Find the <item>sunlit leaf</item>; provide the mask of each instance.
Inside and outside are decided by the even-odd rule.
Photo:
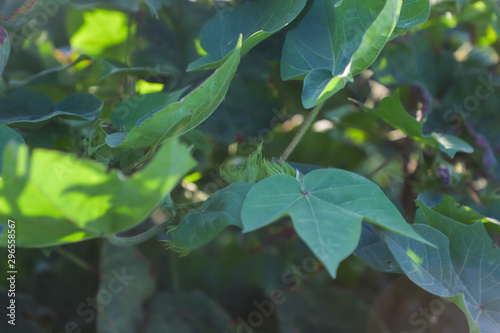
[[[153,160],[143,169],[129,177],[124,176],[116,170],[106,171],[106,167],[94,161],[78,159],[72,154],[35,148],[30,158],[25,146],[21,146],[17,152],[12,146],[5,151],[0,186],[0,216],[4,219],[10,218],[18,221],[16,244],[20,246],[41,247],[78,241],[102,235],[110,235],[129,228],[141,222],[155,209],[162,199],[195,164],[187,147],[179,143],[175,140],[171,140],[160,148]],[[0,239],[0,244],[6,244],[6,232]]]

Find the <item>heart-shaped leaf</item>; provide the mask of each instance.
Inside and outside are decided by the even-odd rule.
[[[415,233],[377,185],[365,178],[347,171],[336,169],[322,169],[313,171],[298,179],[288,175],[278,175],[270,177],[256,184],[248,193],[242,209],[242,220],[245,232],[251,231],[267,225],[281,217],[287,215],[291,216],[295,228],[298,234],[325,265],[330,274],[335,278],[337,268],[340,262],[354,251],[361,235],[361,223],[365,220],[387,229],[426,243],[422,237]]]
[[[302,101],[305,108],[310,108],[320,103],[330,97],[352,80],[352,76],[359,73],[372,63],[391,36],[399,17],[402,0],[377,0],[345,1],[315,0],[307,13],[298,25],[296,29],[288,33],[284,44],[281,65],[281,75],[284,80],[304,78],[304,86],[302,96]]]
[[[306,0],[257,0],[259,1],[248,2],[235,8],[228,8],[221,11],[214,16],[206,23],[201,32],[200,41],[201,46],[208,55],[193,62],[189,65],[188,70],[211,69],[218,67],[235,47],[241,33],[243,37],[241,56],[244,56],[249,50],[262,41],[283,28],[296,18],[302,10],[307,2]]]

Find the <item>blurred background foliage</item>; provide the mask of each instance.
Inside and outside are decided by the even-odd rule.
[[[243,235],[230,228],[210,244],[183,258],[162,249],[156,239],[132,248],[118,248],[98,239],[46,250],[19,249],[16,255],[18,323],[14,330],[1,319],[1,332],[235,332],[238,324],[261,320],[251,314],[277,289],[283,291],[283,301],[252,332],[468,332],[465,318],[454,305],[448,304],[414,286],[405,277],[374,271],[352,256],[341,264],[336,281],[331,279],[317,261],[314,271],[306,271],[313,255],[295,235],[286,219],[270,228]],[[319,167],[336,167],[356,172],[378,183],[409,220],[414,216],[416,194],[430,206],[445,193],[487,215],[500,221],[500,130],[499,56],[500,10],[494,0],[433,1],[429,21],[388,43],[374,64],[332,98],[290,159],[306,171]],[[31,103],[41,103],[40,91],[55,104],[75,92],[90,92],[105,102],[98,130],[84,120],[51,120],[37,127],[18,129],[30,147],[41,147],[74,152],[112,166],[123,165],[141,155],[122,156],[117,160],[100,144],[105,133],[110,131],[110,114],[126,97],[153,92],[170,92],[186,86],[195,87],[210,74],[205,71],[186,72],[187,64],[205,54],[199,43],[199,32],[206,21],[225,7],[240,5],[244,0],[140,0],[73,0],[33,1],[18,0],[0,3],[0,23],[9,33],[12,53],[4,69],[0,90],[9,97],[15,89],[30,89]],[[218,175],[222,163],[238,163],[263,141],[265,157],[279,157],[307,115],[301,104],[301,82],[280,80],[279,61],[286,31],[294,28],[293,24],[263,42],[244,57],[224,102],[198,129],[208,136],[208,148],[194,151],[199,165],[171,194],[179,202],[201,201],[227,184]],[[348,99],[372,108],[398,87],[404,106],[416,118],[428,117],[423,130],[455,134],[475,146],[473,155],[459,154],[451,160],[415,143]],[[111,306],[94,311],[89,300],[106,286],[106,279],[124,267],[134,278],[134,289],[114,296]],[[5,289],[6,273],[1,271],[2,298],[7,299]],[[490,93],[484,100],[477,96],[477,87],[482,85],[481,94]],[[2,97],[0,103],[9,103],[8,97]]]

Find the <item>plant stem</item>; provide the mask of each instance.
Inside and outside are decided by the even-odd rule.
[[[60,255],[64,257],[85,270],[92,272],[96,272],[96,269],[82,259],[60,247],[57,247],[53,250],[56,252]]]
[[[146,162],[148,159],[152,157],[152,156],[155,152],[157,148],[156,144],[155,146],[152,146],[148,152],[142,157],[137,161],[134,164],[130,165],[123,170],[123,173],[126,174],[135,168]]]
[[[158,234],[163,231],[165,231],[167,227],[170,223],[171,219],[157,225],[146,231],[138,235],[133,236],[129,237],[125,237],[114,235],[109,236],[108,239],[113,245],[122,246],[130,246],[138,244],[143,242]]]
[[[293,151],[300,142],[316,118],[319,112],[323,105],[323,103],[318,104],[309,114],[305,121],[281,156],[280,159],[283,162],[287,160]]]

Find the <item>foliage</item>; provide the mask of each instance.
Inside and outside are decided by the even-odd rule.
[[[322,332],[443,331],[498,332],[500,328],[500,170],[499,59],[500,9],[495,1],[312,0],[6,0],[0,6],[0,243],[4,259],[11,240],[8,221],[15,221],[18,323],[24,331],[109,332]],[[399,295],[398,310],[409,309],[388,319],[369,309],[399,277],[408,279],[433,301],[428,306],[435,317],[424,316],[420,302]],[[2,332],[14,332],[12,324],[1,322]],[[445,315],[461,310],[451,321]],[[8,285],[0,294],[6,300]]]

